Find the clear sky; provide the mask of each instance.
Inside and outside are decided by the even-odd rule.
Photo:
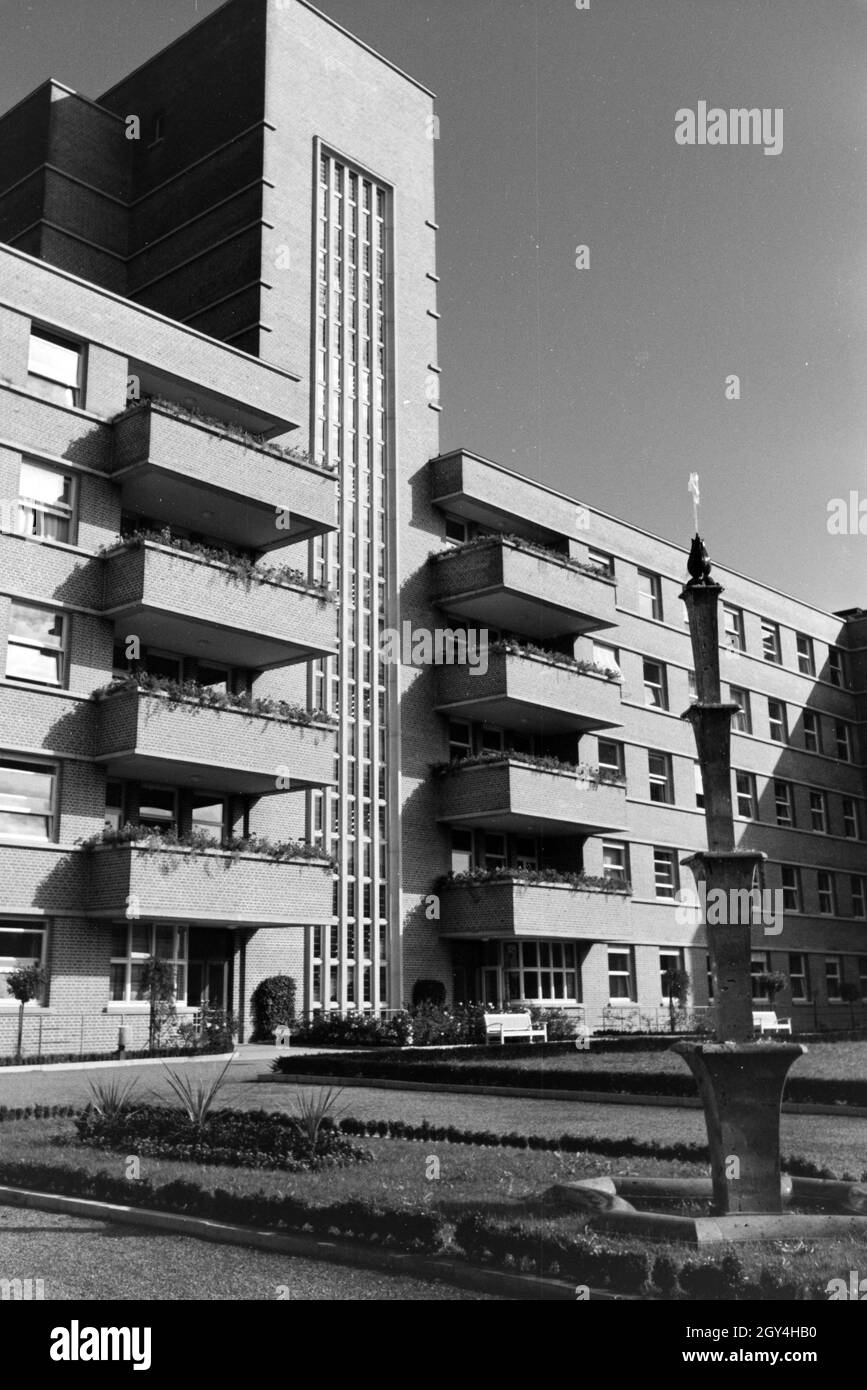
[[[855,490],[867,516],[867,14],[866,0],[590,0],[586,11],[565,0],[322,0],[319,7],[438,93],[443,447],[463,446],[684,544],[693,527],[688,474],[701,475],[702,521],[712,558],[829,609],[867,605],[867,535],[829,535],[828,503]],[[217,7],[217,0],[3,0],[0,105],[7,106],[50,75],[92,96]],[[760,146],[681,146],[675,142],[675,112],[703,101],[710,107],[783,108],[783,151],[767,156]],[[725,380],[739,375],[741,400],[725,400]],[[575,268],[577,245],[589,245],[589,269]]]

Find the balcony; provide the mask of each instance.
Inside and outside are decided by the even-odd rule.
[[[2,912],[11,916],[39,911],[49,915],[53,912],[85,914],[86,874],[86,856],[78,851],[71,851],[56,844],[43,841],[30,843],[0,844],[0,882],[3,886],[2,897]],[[44,925],[34,918],[33,927]]]
[[[432,459],[429,464],[431,502],[449,513],[493,530],[509,531],[517,524],[528,534],[532,531],[538,536],[574,536],[576,532],[576,503],[498,464],[461,450]]]
[[[114,423],[114,444],[110,472],[121,486],[124,509],[143,515],[170,519],[176,527],[204,533],[245,548],[262,550],[309,539],[336,527],[336,479],[330,472],[288,457],[249,436],[234,434],[202,418],[182,414],[153,401],[124,412]]]
[[[529,877],[517,877],[496,877],[480,881],[446,880],[439,888],[442,935],[450,938],[527,939],[552,938],[630,941],[629,897],[625,894],[580,887],[571,882],[532,882]]]
[[[109,778],[186,785],[196,789],[259,795],[332,784],[335,729],[319,722],[308,725],[234,709],[211,708],[190,700],[178,700],[131,686],[100,697],[96,738],[96,760],[104,765]]]
[[[218,850],[194,851],[181,848],[150,849],[137,844],[98,845],[90,851],[88,916],[103,918],[125,917],[133,904],[139,916],[177,919],[198,924],[291,926],[330,922],[332,902],[332,871],[329,864],[312,860],[275,861],[260,855],[232,853]]]
[[[554,769],[529,762],[513,755],[498,761],[488,760],[454,765],[440,774],[439,820],[454,826],[472,827],[530,836],[592,835],[626,828],[625,784],[599,782],[597,769]]]
[[[616,588],[614,582],[558,553],[530,546],[516,538],[498,536],[470,542],[432,557],[434,600],[451,614],[472,623],[512,632],[531,634],[538,640],[566,635],[575,636],[612,627],[616,624],[615,606]]]
[[[551,735],[582,729],[592,730],[616,727],[622,723],[620,685],[595,670],[555,662],[514,645],[504,646],[496,644],[488,649],[488,667],[486,672],[464,666],[441,666],[436,669],[436,698],[438,711],[456,719],[477,720],[512,729]]]
[[[158,543],[148,541],[118,546],[106,556],[103,610],[115,620],[117,640],[134,631],[144,645],[177,651],[196,652],[205,650],[209,662],[259,670],[322,657],[336,650],[336,610],[330,599],[298,583],[247,581],[226,565]]]

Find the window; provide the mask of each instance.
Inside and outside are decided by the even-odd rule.
[[[714,986],[713,973],[710,955],[706,954],[706,965],[708,996],[709,1002],[713,1002],[714,996]]]
[[[123,826],[123,790],[121,784],[109,782],[106,786],[104,824],[107,829],[118,831]]]
[[[826,991],[828,1002],[837,1002],[841,1000],[842,964],[840,956],[825,956],[825,971]]]
[[[612,1003],[632,1002],[634,998],[634,974],[632,952],[631,948],[617,950],[608,950],[609,995]]]
[[[40,329],[32,328],[30,336],[28,370],[28,387],[36,394],[57,404],[76,407],[82,405],[83,348],[78,345],[62,338],[56,337]]]
[[[804,744],[806,751],[816,753],[820,752],[818,715],[810,711],[804,711],[803,718],[803,724]]]
[[[835,897],[835,888],[833,876],[829,871],[817,871],[817,883],[819,906],[819,914],[829,916],[834,915],[836,910]]]
[[[56,770],[52,765],[5,760],[0,762],[0,836],[26,840],[49,840],[53,838]]]
[[[665,666],[661,663],[645,659],[643,663],[643,675],[645,698],[645,705],[656,708],[668,709],[667,675]]]
[[[480,744],[482,752],[503,752],[505,743],[504,733],[502,729],[491,727],[484,727],[481,732]]]
[[[764,660],[776,664],[781,664],[781,657],[780,636],[778,624],[769,620],[761,619],[762,648]]]
[[[849,725],[843,721],[834,720],[835,754],[838,760],[847,762],[851,761],[851,735]]]
[[[842,801],[843,828],[845,838],[859,839],[859,820],[857,803],[852,798],[844,797]]]
[[[169,962],[173,969],[175,998],[177,1003],[184,1005],[187,997],[188,930],[186,926],[141,923],[135,922],[112,926],[110,998],[112,1002],[129,1003],[143,1000],[142,980],[145,963],[155,955]]]
[[[784,744],[788,742],[788,732],[786,708],[782,702],[769,699],[768,704],[770,737],[772,741]]]
[[[621,674],[619,662],[619,650],[613,646],[593,641],[592,646],[592,659],[594,664],[617,675]]]
[[[177,792],[173,789],[148,786],[142,786],[141,791],[138,824],[149,829],[166,831],[173,828],[177,821]]]
[[[740,609],[728,604],[723,604],[724,630],[724,640],[726,645],[735,651],[745,651],[745,643],[743,614]]]
[[[660,992],[663,1003],[667,1005],[669,1001],[669,987],[665,977],[668,970],[677,971],[682,971],[684,967],[682,950],[674,948],[660,948],[659,957],[660,983]]]
[[[673,781],[671,759],[669,754],[658,751],[648,750],[649,781],[649,797],[651,801],[664,804],[671,804],[673,800]]]
[[[619,842],[603,841],[602,845],[603,867],[603,878],[625,885],[628,880],[628,869],[627,848],[626,844]]]
[[[809,676],[816,676],[814,651],[812,638],[799,632],[796,636],[796,643],[799,673]]]
[[[655,888],[655,897],[674,900],[678,887],[678,867],[675,853],[671,850],[654,847],[653,852]]]
[[[538,843],[535,837],[515,837],[514,867],[520,870],[534,870],[538,868]]]
[[[810,816],[811,830],[820,833],[827,833],[827,813],[825,793],[820,791],[811,791],[809,794]]]
[[[530,1002],[559,1001],[580,1002],[581,994],[580,974],[577,967],[576,948],[573,943],[549,941],[528,942],[504,943],[503,954],[503,966],[506,998],[511,1002],[526,1001]]]
[[[449,753],[451,761],[457,761],[472,755],[472,733],[471,726],[467,723],[454,721],[450,721],[449,728]]]
[[[752,723],[750,693],[745,689],[735,686],[729,686],[730,701],[740,706],[740,711],[733,716],[732,726],[734,731],[752,735]]]
[[[658,575],[639,569],[638,576],[639,612],[642,617],[659,621],[663,620],[663,614],[661,588],[661,581]]]
[[[698,699],[697,690],[696,674],[694,670],[687,670],[688,696],[690,703],[694,703]]]
[[[839,688],[843,688],[844,684],[844,661],[842,651],[838,648],[831,646],[829,650],[828,658],[829,676],[830,683]]]
[[[471,831],[453,829],[451,837],[452,844],[451,851],[451,870],[453,874],[469,873],[473,867],[473,836]]]
[[[484,839],[485,844],[484,853],[484,866],[487,871],[505,867],[507,863],[506,844],[506,835],[485,832]]]
[[[700,763],[695,761],[694,766],[695,800],[697,808],[704,808],[705,802],[703,787],[703,777]]]
[[[225,813],[225,801],[221,798],[216,800],[210,796],[198,794],[193,796],[192,807],[192,831],[204,834],[217,845],[221,843],[224,835]]]
[[[615,576],[614,557],[609,554],[592,548],[588,550],[587,559],[588,564],[599,571],[602,576],[613,579]]]
[[[735,772],[737,815],[744,818],[753,820],[757,819],[757,807],[756,784],[754,774],[746,772]]]
[[[450,542],[456,544],[463,544],[469,539],[469,529],[466,522],[456,518],[450,517],[446,517],[445,522],[445,539]]]
[[[0,1003],[13,1004],[18,1008],[18,1003],[8,991],[7,977],[15,971],[43,963],[46,930],[41,927],[35,927],[25,921],[20,922],[4,921],[0,923]]]
[[[17,529],[21,534],[68,543],[73,543],[74,485],[74,474],[24,460],[20,466]]]
[[[779,779],[774,779],[774,788],[776,823],[780,827],[790,828],[794,827],[793,801],[791,785],[787,782]]]
[[[753,1002],[768,1002],[768,997],[764,986],[761,982],[761,977],[770,971],[770,963],[768,954],[764,952],[753,952],[751,958],[751,994]]]
[[[6,679],[57,687],[63,686],[64,678],[64,652],[66,629],[65,619],[58,610],[41,606],[13,602],[11,606],[6,669]]]
[[[598,764],[600,771],[620,777],[624,776],[624,748],[622,743],[610,740],[598,739]]]
[[[850,875],[850,888],[852,908],[852,916],[856,918],[864,918],[867,914],[867,893],[865,893],[865,879],[859,875]]]
[[[792,865],[781,865],[781,873],[784,911],[801,913],[803,900],[800,868]]]
[[[791,998],[793,1003],[805,1003],[810,1002],[810,994],[809,977],[805,955],[801,953],[790,953],[788,959],[788,969],[791,991]]]

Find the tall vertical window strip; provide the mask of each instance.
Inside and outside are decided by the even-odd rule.
[[[341,656],[326,659],[320,686],[341,726],[335,789],[326,792],[321,822],[327,847],[337,858],[331,930],[322,933],[313,956],[314,1004],[327,1008],[379,1009],[388,1005],[388,897],[386,871],[389,820],[386,729],[386,668],[378,661],[387,587],[386,524],[390,446],[388,431],[390,306],[388,284],[390,190],[323,150],[319,160],[315,307],[316,329],[313,449],[316,461],[334,467],[338,480],[339,531],[313,543],[313,570],[338,593]]]

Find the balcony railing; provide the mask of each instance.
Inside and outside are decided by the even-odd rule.
[[[624,829],[626,784],[600,780],[598,769],[563,766],[552,767],[511,755],[455,763],[439,773],[439,819],[451,825],[471,827],[478,826],[504,833],[558,835],[593,834]]]
[[[144,540],[121,542],[106,554],[103,610],[115,619],[119,635],[135,631],[143,644],[167,649],[193,651],[207,642],[209,661],[257,670],[323,656],[335,651],[336,633],[335,608],[330,596],[303,583],[260,579],[252,572],[165,544]]]
[[[629,885],[602,884],[599,880],[581,880],[579,876],[543,877],[519,870],[506,870],[486,875],[477,873],[445,879],[439,884],[441,932],[446,937],[503,939],[516,938],[535,939],[570,938],[630,940]]]
[[[105,918],[124,917],[134,912],[140,916],[187,921],[199,924],[288,926],[330,922],[332,901],[332,869],[329,861],[300,857],[294,860],[273,859],[263,855],[224,850],[153,846],[141,841],[137,843],[95,845],[90,851],[88,916]]]
[[[555,552],[535,547],[515,537],[495,536],[481,538],[432,556],[433,598],[451,614],[479,625],[546,638],[592,632],[615,626],[616,585],[596,571]]]
[[[96,740],[97,760],[105,765],[109,777],[120,780],[160,781],[228,792],[266,794],[332,783],[335,729],[323,723],[302,723],[234,708],[217,708],[189,699],[143,689],[132,681],[100,694]]]
[[[265,549],[316,536],[334,528],[336,521],[336,485],[334,473],[278,452],[275,448],[221,429],[192,415],[185,416],[154,401],[125,410],[114,422],[114,447],[109,470],[121,486],[124,508],[144,516],[170,517],[175,525],[254,549]]]
[[[502,727],[553,734],[579,729],[589,730],[615,727],[621,723],[620,685],[598,670],[528,652],[516,644],[496,644],[489,649],[487,671],[461,666],[439,666],[436,671],[437,710],[455,717],[494,723]]]

